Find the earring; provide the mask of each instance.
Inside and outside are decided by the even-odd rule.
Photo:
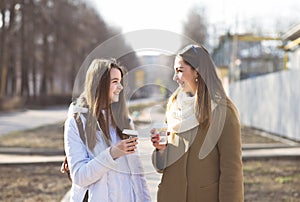
[[[195,82],[198,82],[198,78],[197,79],[196,77]]]

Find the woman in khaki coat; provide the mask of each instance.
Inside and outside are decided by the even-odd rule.
[[[166,114],[166,119],[169,135],[167,144],[159,144],[159,134],[155,134],[155,130],[152,130],[151,140],[155,149],[152,156],[153,164],[158,171],[163,173],[161,181],[158,188],[157,202],[216,202],[220,201],[233,202],[240,202],[244,200],[242,161],[240,126],[237,110],[233,103],[226,95],[220,80],[216,73],[215,66],[208,52],[203,46],[195,45],[189,45],[177,54],[174,64],[174,79],[180,86],[169,99]]]

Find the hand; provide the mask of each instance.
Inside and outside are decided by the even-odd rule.
[[[155,128],[153,128],[153,130],[152,128],[150,132],[151,134],[151,141],[153,145],[156,149],[161,150],[163,151],[166,147],[168,145],[164,144],[159,144],[160,137],[159,133],[155,134]]]
[[[134,138],[130,138],[122,140],[113,146],[111,148],[110,153],[113,159],[116,159],[124,155],[131,154],[135,152],[136,146],[138,144],[137,139],[139,138],[135,137]]]

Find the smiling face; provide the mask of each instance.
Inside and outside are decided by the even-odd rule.
[[[193,96],[196,92],[197,86],[196,79],[198,75],[196,70],[189,65],[180,57],[176,57],[174,64],[174,69],[175,73],[173,79],[173,80],[177,82],[184,92],[188,93],[188,92],[193,94]]]
[[[112,68],[110,72],[110,83],[109,98],[111,103],[120,101],[119,100],[119,95],[123,88],[122,83],[121,85],[122,76],[121,71],[117,68]]]

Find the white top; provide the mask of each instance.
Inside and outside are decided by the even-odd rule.
[[[99,140],[95,147],[94,152],[91,152],[82,141],[80,137],[76,122],[73,116],[69,116],[65,122],[64,140],[65,146],[65,150],[67,157],[73,182],[72,183],[71,194],[70,201],[82,201],[86,191],[89,190],[89,201],[114,202],[146,202],[151,201],[150,196],[143,173],[143,169],[137,151],[133,154],[123,156],[115,160],[113,160],[110,154],[110,147],[107,147],[101,132],[97,131],[97,137]],[[116,135],[116,131],[111,128],[111,132],[112,146],[121,139]],[[86,121],[84,116],[80,115],[84,126]]]

